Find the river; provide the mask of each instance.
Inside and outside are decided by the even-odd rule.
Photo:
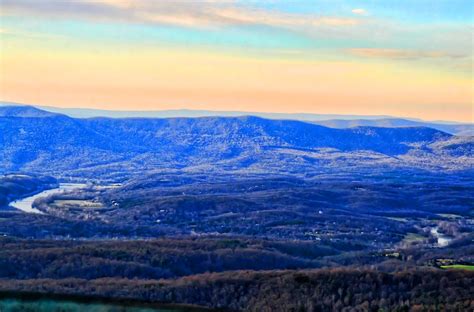
[[[28,213],[33,213],[42,214],[44,213],[37,209],[32,206],[34,201],[38,198],[45,197],[59,192],[63,192],[85,187],[87,184],[67,183],[61,183],[58,188],[46,190],[35,195],[14,201],[9,204],[10,206]]]

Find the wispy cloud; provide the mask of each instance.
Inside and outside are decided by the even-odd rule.
[[[263,10],[253,10],[238,8],[226,8],[224,9],[220,8],[211,10],[212,14],[220,20],[225,20],[230,23],[245,24],[256,24],[285,27],[306,26],[351,26],[359,24],[359,20],[350,18],[330,17],[323,16],[319,17],[299,14],[288,14],[272,12],[268,12]]]
[[[248,47],[249,35],[263,36],[270,41],[279,43],[280,50],[314,47],[342,51],[360,57],[406,60],[429,59],[436,62],[443,59],[447,61],[467,55],[472,55],[472,26],[441,24],[413,24],[390,19],[374,18],[370,7],[352,9],[352,16],[341,14],[326,15],[322,12],[295,13],[290,11],[268,9],[230,0],[169,1],[148,0],[0,0],[0,15],[17,16],[26,21],[30,19],[36,21],[40,18],[50,20],[83,21],[99,24],[106,22],[129,24],[141,24],[157,26],[157,33],[167,26],[180,26],[186,31],[190,29],[212,30],[199,38],[184,35],[176,40],[199,42],[210,44],[227,40],[226,36],[243,35],[235,38],[235,42]],[[267,27],[232,27],[260,25],[276,28],[282,31],[268,31]],[[10,25],[6,23],[2,26],[10,28],[21,27],[24,23]],[[294,46],[290,43],[285,46],[284,38],[294,38]],[[74,33],[58,29],[58,33],[65,33],[74,38]],[[34,27],[25,27],[23,31],[36,32]],[[34,36],[31,32],[15,35]],[[389,48],[362,48],[358,47],[391,47]],[[57,30],[47,28],[44,32]],[[207,42],[206,34],[211,34]]]
[[[355,8],[356,9],[352,9],[351,13],[352,11],[353,14],[366,16],[367,14],[368,16],[368,12],[364,9],[360,8]]]
[[[353,49],[349,49],[349,52],[354,55],[361,57],[374,58],[382,58],[400,60],[408,60],[427,59],[449,58],[453,59],[458,58],[463,58],[468,56],[467,54],[463,54],[451,53],[443,51],[428,51],[414,50],[392,49],[368,48],[355,48]]]
[[[204,0],[197,2],[186,1],[182,2],[139,0],[132,1],[128,0],[78,0],[74,1],[54,0],[49,1],[25,0],[2,0],[1,5],[3,11],[7,14],[26,14],[59,18],[66,18],[89,19],[108,21],[143,23],[166,24],[193,27],[210,27],[245,24],[254,25],[264,25],[282,27],[313,27],[324,26],[337,27],[352,26],[361,22],[357,19],[344,17],[301,14],[293,14],[281,12],[269,11],[248,6],[239,5],[232,1],[226,1]]]

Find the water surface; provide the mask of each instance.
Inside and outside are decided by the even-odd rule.
[[[10,206],[28,213],[35,213],[40,214],[44,213],[37,209],[32,206],[34,201],[38,198],[45,197],[59,192],[63,192],[68,191],[79,188],[82,188],[86,186],[86,184],[68,183],[61,183],[59,187],[57,188],[46,190],[42,192],[35,195],[14,201],[9,204]],[[1,309],[0,312],[4,312]]]

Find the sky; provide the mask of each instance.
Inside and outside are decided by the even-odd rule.
[[[242,1],[192,0],[165,1],[137,0],[0,0],[0,100],[39,105],[125,110],[199,109],[265,112],[367,115],[387,115],[435,120],[473,122],[474,85],[473,80],[473,3],[469,0],[347,0]]]

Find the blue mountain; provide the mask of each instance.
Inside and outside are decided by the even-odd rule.
[[[347,159],[351,157],[351,162],[367,162],[372,157],[385,160],[396,159],[408,166],[414,166],[413,158],[433,157],[440,154],[450,158],[449,162],[470,154],[472,141],[469,137],[461,142],[457,137],[435,129],[424,127],[398,127],[394,128],[372,127],[361,127],[337,129],[294,120],[271,120],[253,116],[233,117],[169,118],[129,118],[123,119],[101,118],[79,119],[48,112],[32,107],[6,107],[0,107],[0,172],[15,171],[27,171],[81,175],[95,175],[110,174],[115,171],[136,173],[146,170],[219,166],[223,168],[261,170],[279,167],[283,171],[303,170],[348,164]],[[457,145],[462,144],[452,154],[448,151],[454,147],[449,142],[456,140]],[[467,166],[465,158],[457,167]]]

